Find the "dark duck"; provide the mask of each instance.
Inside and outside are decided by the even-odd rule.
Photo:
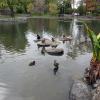
[[[54,69],[53,69],[55,76],[59,68],[59,64],[55,59],[54,62]]]
[[[41,39],[40,35],[37,34],[37,40],[40,40]]]
[[[37,62],[33,61],[29,63],[29,67],[30,66],[36,65],[34,64]]]

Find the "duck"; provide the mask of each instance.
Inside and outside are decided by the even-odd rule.
[[[71,41],[72,40],[72,36],[71,35],[67,36],[63,35],[63,39],[66,41]]]
[[[37,40],[40,40],[41,39],[40,35],[37,34]]]
[[[36,65],[34,64],[37,62],[33,61],[29,63],[29,67],[30,66]]]
[[[59,68],[59,64],[55,59],[54,62],[54,69],[53,69],[55,76]]]
[[[55,39],[54,38],[51,39],[53,43],[54,41],[55,43]]]

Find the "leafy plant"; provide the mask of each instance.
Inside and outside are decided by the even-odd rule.
[[[58,12],[57,5],[52,3],[49,3],[49,13],[52,15],[56,15]]]
[[[93,53],[93,58],[95,61],[99,61],[100,63],[100,32],[97,36],[96,33],[93,31],[85,24],[85,28],[87,33],[90,38],[92,43]]]
[[[77,12],[81,15],[85,15],[86,14],[86,10],[85,6],[81,5],[77,8]]]

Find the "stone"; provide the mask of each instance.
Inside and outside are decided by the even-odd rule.
[[[70,91],[70,96],[69,94],[70,100],[91,100],[91,94],[87,85],[87,84],[80,80],[75,80]]]
[[[93,90],[92,91],[92,100],[100,100],[100,80],[98,80],[96,81],[97,87]]]
[[[62,56],[64,54],[64,50],[61,48],[49,48],[45,50],[47,51],[46,52],[51,55],[58,56]]]
[[[50,46],[52,41],[47,39],[42,40],[44,39],[40,40],[42,41],[37,42],[37,45],[41,47],[49,47]],[[45,41],[44,42],[44,40],[45,40]]]
[[[92,95],[92,100],[100,100],[100,86],[98,86],[94,91]]]

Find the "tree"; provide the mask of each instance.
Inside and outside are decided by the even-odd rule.
[[[70,0],[65,0],[63,1],[58,3],[59,14],[68,14],[72,13],[73,9],[72,11],[71,2]]]
[[[86,13],[86,9],[84,5],[83,7],[82,3],[77,9],[77,12],[81,15],[85,15]]]
[[[20,5],[23,6],[25,13],[27,13],[27,8],[29,4],[33,2],[33,0],[18,0],[18,3],[22,4]]]
[[[33,9],[33,4],[31,3],[30,2],[27,6],[27,12],[31,14]]]
[[[10,9],[11,13],[11,17],[14,17],[14,9],[18,2],[18,0],[0,0],[0,5],[1,3],[3,7],[8,8]]]
[[[18,3],[16,6],[16,13],[24,13],[24,9],[22,5],[20,4],[22,3]]]
[[[57,5],[52,3],[49,3],[49,10],[50,14],[55,15],[58,13]]]
[[[72,14],[73,11],[71,5],[71,1],[69,0],[65,0],[64,3],[65,6],[64,10],[65,14]]]
[[[56,5],[57,5],[58,0],[45,0],[45,4],[44,2],[45,6],[45,9],[46,7],[45,11],[47,14],[50,10],[50,6],[51,4]]]
[[[7,5],[5,2],[1,1],[0,2],[0,8],[4,8],[8,6]]]

